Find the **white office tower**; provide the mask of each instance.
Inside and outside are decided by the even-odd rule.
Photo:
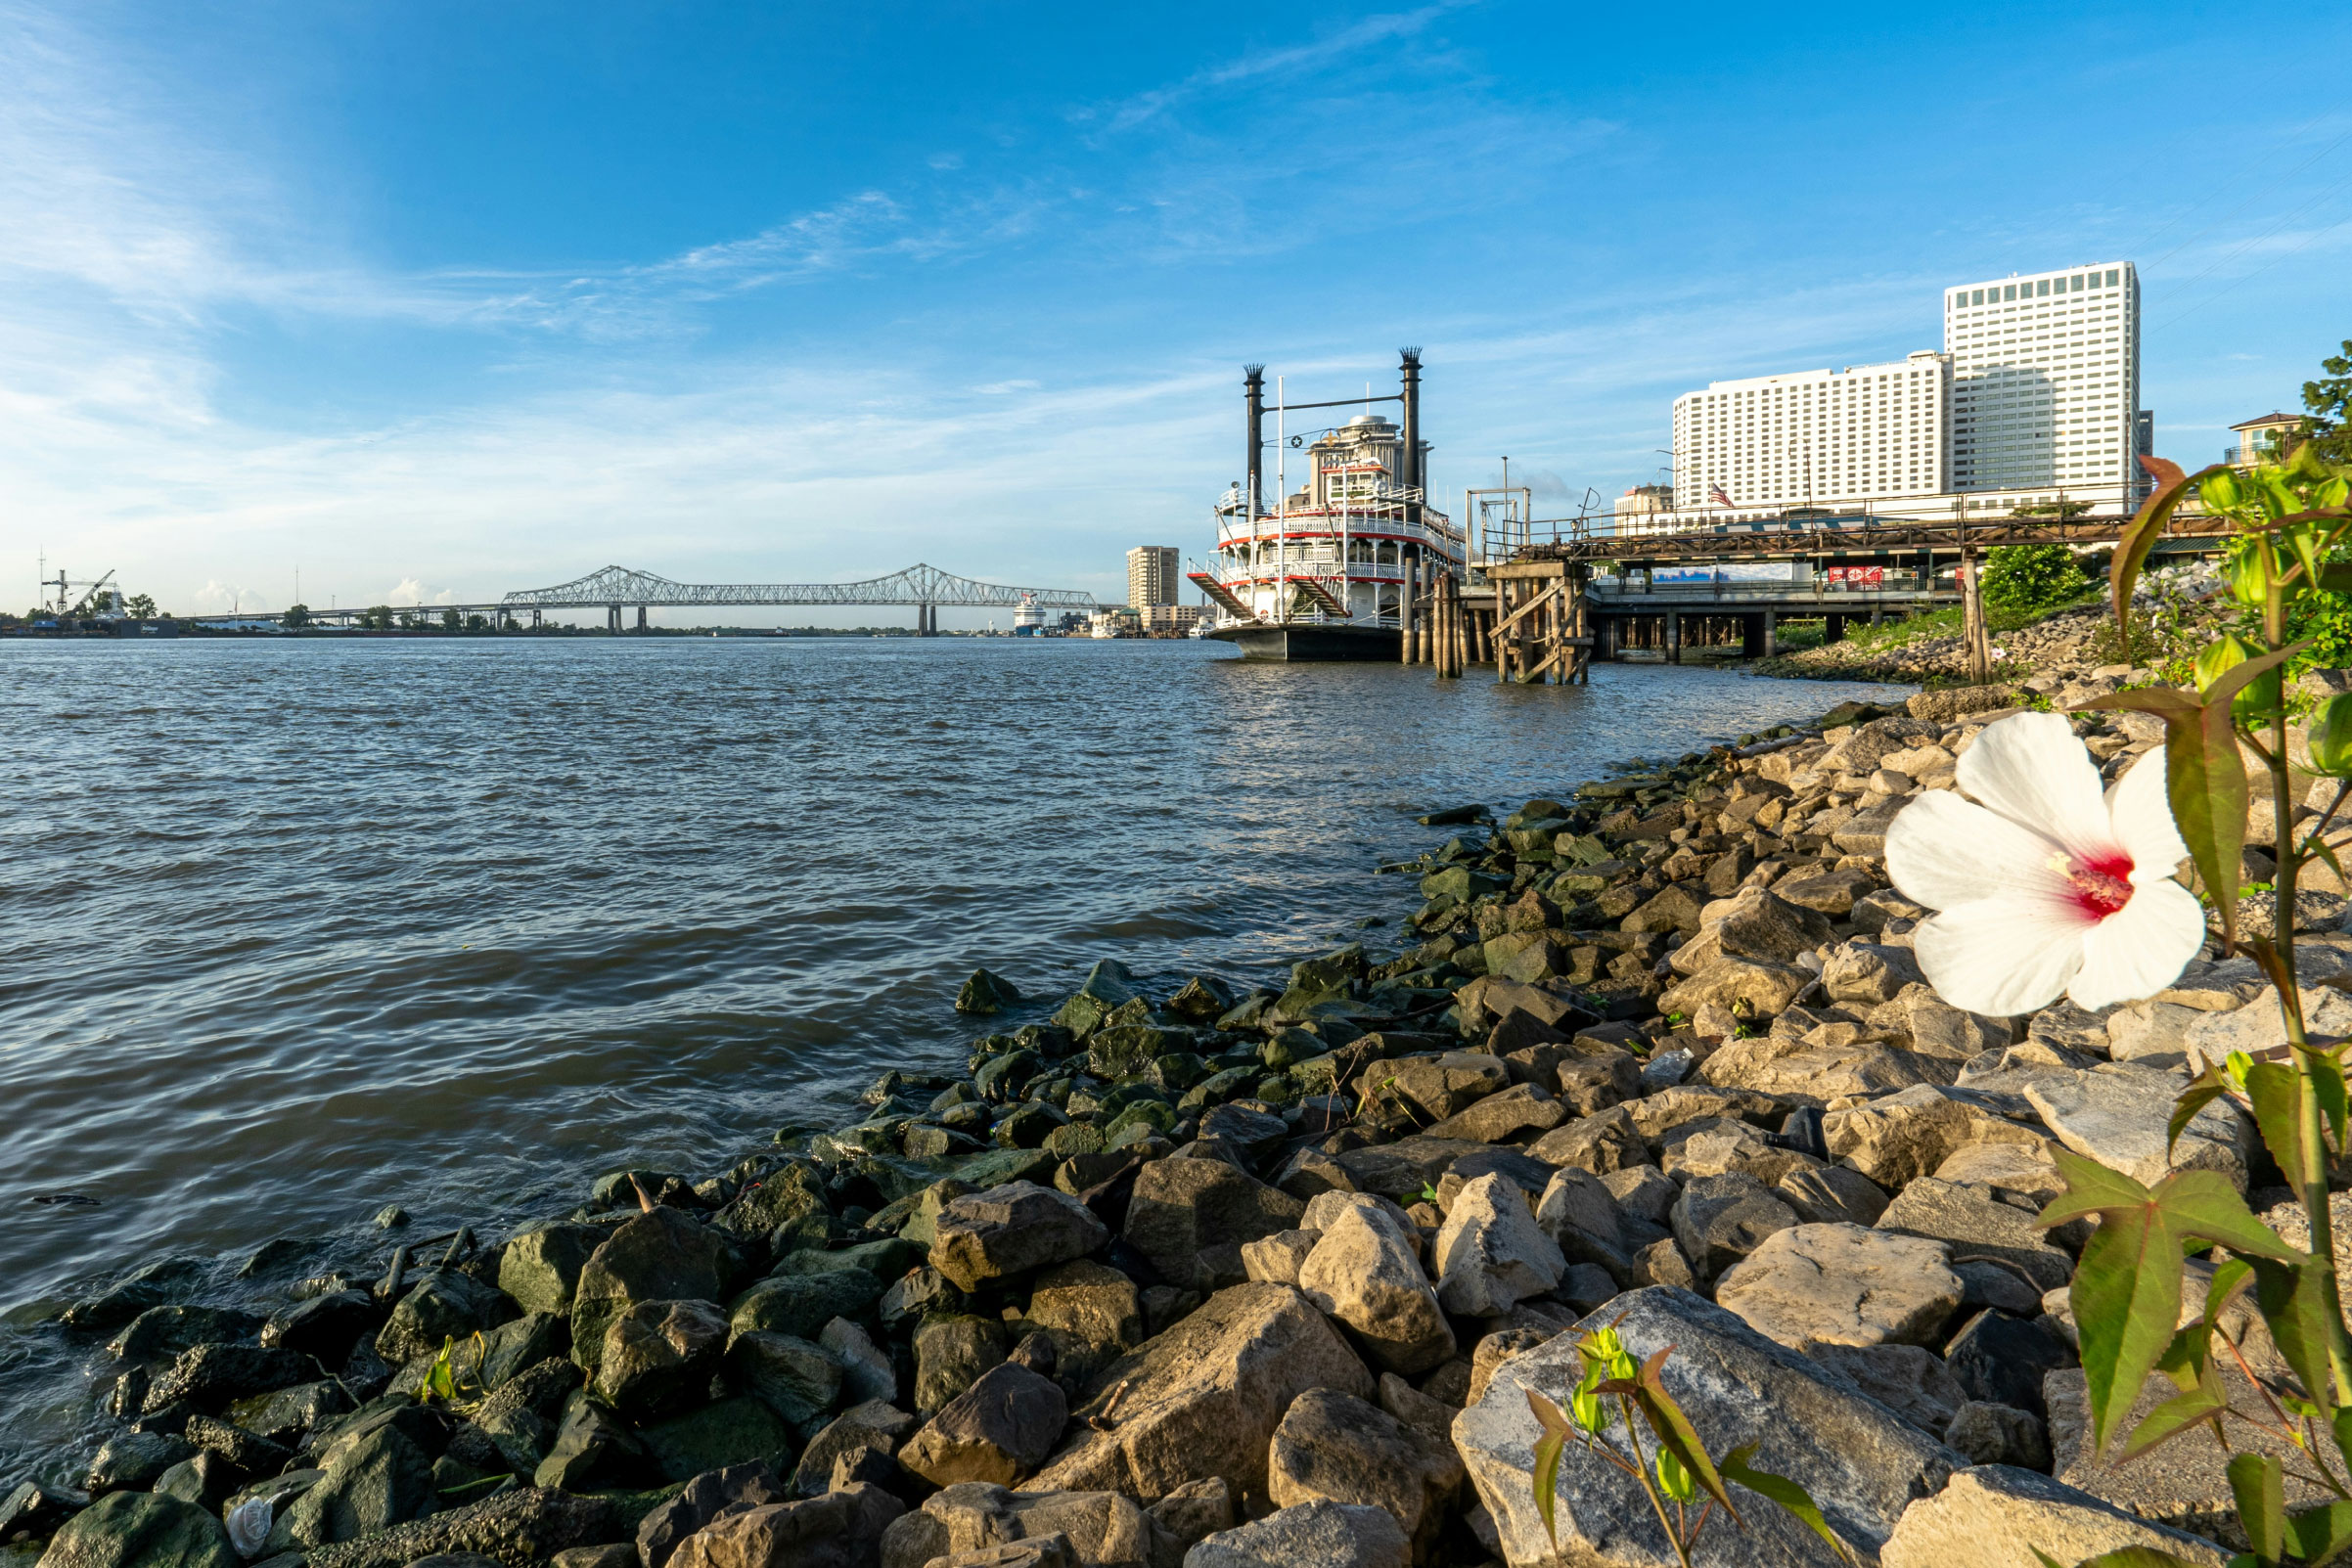
[[[1675,516],[1660,516],[1652,526],[1688,526],[1695,521],[1750,521],[1803,508],[1833,507],[1841,511],[1943,493],[1951,485],[1947,437],[1952,365],[1946,356],[1922,349],[1899,362],[1717,381],[1674,403]]]
[[[2013,505],[2086,501],[2102,514],[2133,508],[2147,488],[2137,461],[2145,439],[2139,401],[2139,293],[2133,265],[2120,262],[2006,279],[1946,290],[1944,341],[1952,362],[1952,486],[1968,496],[1966,511],[2006,513]]]

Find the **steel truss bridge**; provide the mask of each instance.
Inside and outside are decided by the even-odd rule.
[[[1090,612],[1102,607],[1092,594],[1067,589],[1033,589],[965,578],[923,563],[886,576],[842,583],[784,584],[695,584],[675,582],[653,573],[612,565],[554,587],[510,592],[496,603],[393,606],[395,613],[432,622],[453,611],[464,617],[479,616],[498,628],[519,624],[525,614],[533,627],[547,610],[604,609],[610,631],[623,630],[623,609],[636,606],[636,628],[646,630],[650,607],[866,605],[915,607],[920,635],[936,635],[938,607],[1016,609],[1025,603],[1046,610]],[[372,612],[364,606],[308,609],[311,623],[352,625]],[[209,621],[272,622],[281,619],[279,611],[204,618]]]

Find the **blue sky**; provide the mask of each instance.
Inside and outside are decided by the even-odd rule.
[[[2218,452],[2230,422],[2284,406],[2352,327],[2352,112],[2339,90],[2352,12],[2269,23],[2241,6],[1590,8],[1502,3],[1308,13],[1260,7],[395,3],[0,4],[0,565],[29,602],[37,551],[80,576],[108,567],[177,610],[290,603],[297,562],[311,603],[482,599],[621,562],[686,580],[829,580],[932,564],[998,580],[1123,593],[1123,550],[1146,541],[1206,553],[1209,503],[1240,469],[1239,364],[1262,359],[1303,398],[1389,388],[1398,344],[1423,345],[1436,487],[1492,482],[1503,453],[1560,509],[1656,476],[1673,394],[1715,378],[1890,358],[1937,343],[1940,288],[1968,279],[2120,257],[2143,267],[2145,385],[2163,450],[2194,461]]]

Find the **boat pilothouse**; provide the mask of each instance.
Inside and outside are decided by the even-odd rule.
[[[1288,404],[1278,378],[1274,406],[1265,406],[1263,367],[1248,367],[1244,379],[1248,477],[1229,488],[1216,507],[1217,547],[1212,565],[1189,574],[1229,620],[1212,635],[1241,644],[1251,656],[1282,658],[1396,658],[1400,626],[1410,600],[1426,596],[1439,574],[1461,576],[1465,557],[1464,540],[1450,518],[1427,503],[1425,481],[1429,445],[1419,437],[1419,351],[1403,352],[1401,392],[1392,396]],[[1306,410],[1360,409],[1336,426],[1294,430],[1291,416]],[[1265,415],[1274,414],[1275,473],[1270,499],[1264,473]],[[1290,489],[1288,472],[1294,453],[1305,469],[1301,484]],[[1393,422],[1367,405],[1396,402],[1402,417]]]

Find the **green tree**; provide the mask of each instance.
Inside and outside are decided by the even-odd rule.
[[[300,629],[306,627],[310,622],[309,612],[306,605],[297,604],[291,606],[282,617],[282,624],[289,629]]]
[[[1989,550],[1982,579],[1982,593],[1986,603],[1999,607],[2030,611],[2053,607],[2083,596],[2092,586],[2073,552],[2062,544],[2001,546]]]
[[[2068,520],[2084,515],[2092,510],[2091,502],[2077,500],[2062,500],[2053,503],[2022,505],[2013,509],[2011,515],[2021,518],[2052,517],[2061,520]]]
[[[125,611],[134,618],[147,619],[155,618],[157,614],[156,603],[151,596],[142,593],[130,597],[124,601]]]
[[[455,632],[463,629],[463,619],[460,612],[454,608],[449,608],[442,611],[441,624],[445,630]]]
[[[2308,415],[2303,434],[2324,462],[2339,465],[2352,464],[2352,338],[2343,341],[2341,353],[2322,359],[2324,378],[2303,383],[2302,396]]]

